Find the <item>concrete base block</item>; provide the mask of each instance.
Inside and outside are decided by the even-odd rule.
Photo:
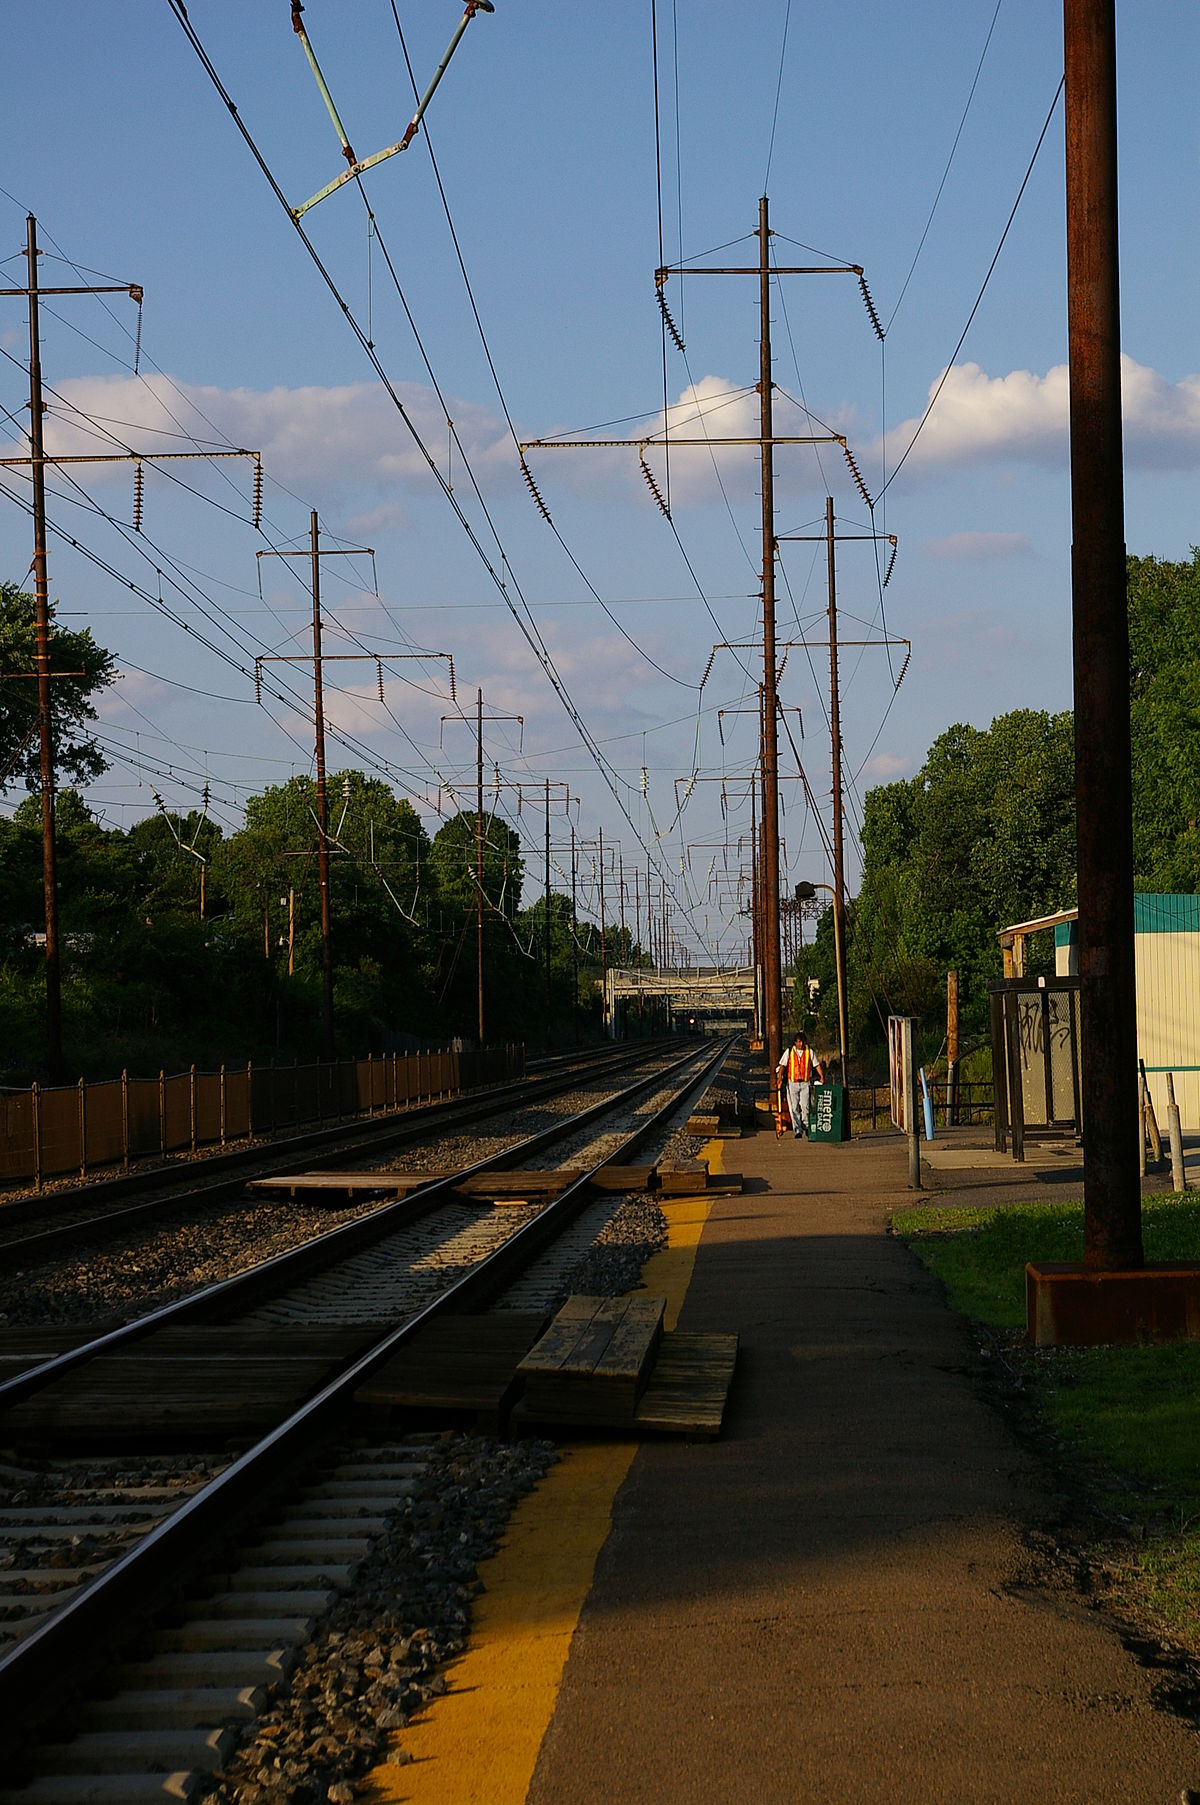
[[[1182,1338],[1200,1339],[1200,1264],[1185,1262],[1155,1263],[1133,1271],[1093,1272],[1076,1263],[1032,1262],[1026,1266],[1027,1329],[1034,1345],[1096,1345],[1111,1343],[1159,1342]]]

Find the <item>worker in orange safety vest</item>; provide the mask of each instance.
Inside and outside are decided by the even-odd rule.
[[[785,1081],[788,1108],[794,1136],[798,1141],[809,1128],[809,1109],[812,1084],[815,1076],[817,1082],[824,1082],[824,1069],[809,1047],[804,1033],[798,1030],[791,1045],[785,1049],[776,1069],[776,1081]]]

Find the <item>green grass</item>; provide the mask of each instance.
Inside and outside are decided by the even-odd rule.
[[[1040,1416],[1079,1457],[1111,1511],[1113,1493],[1120,1495],[1119,1514],[1139,1521],[1147,1540],[1134,1554],[1106,1555],[1112,1601],[1158,1620],[1200,1648],[1200,1342],[1176,1341],[1169,1344],[1033,1350],[1015,1346],[1023,1378]],[[1083,1252],[1083,1205],[1051,1203],[981,1209],[908,1208],[893,1216],[893,1228],[943,1283],[953,1307],[983,1325],[1015,1336],[1025,1325],[1025,1263],[1030,1260],[1080,1260]],[[1200,1259],[1200,1198],[1164,1196],[1143,1202],[1143,1237],[1147,1260]]]

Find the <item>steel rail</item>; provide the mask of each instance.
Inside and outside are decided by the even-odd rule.
[[[4,1411],[100,1355],[110,1354],[169,1325],[226,1318],[236,1309],[251,1306],[420,1218],[438,1206],[467,1176],[510,1168],[659,1085],[695,1057],[694,1048],[679,1059],[550,1128],[441,1178],[431,1174],[430,1181],[408,1194],[207,1287],[112,1328],[70,1350],[50,1357],[0,1384],[0,1429]]]
[[[168,1193],[128,1207],[105,1210],[82,1221],[55,1224],[27,1236],[0,1244],[0,1252],[7,1261],[36,1258],[61,1246],[107,1238],[164,1212],[217,1203],[238,1194],[245,1184],[245,1169],[263,1167],[280,1175],[409,1140],[420,1139],[427,1131],[479,1121],[511,1104],[519,1105],[568,1088],[578,1075],[630,1066],[663,1044],[657,1041],[639,1044],[639,1054],[602,1052],[589,1062],[572,1055],[555,1070],[461,1095],[314,1130],[202,1157],[209,1171],[196,1182],[194,1164],[160,1165],[10,1205],[0,1204],[0,1231],[13,1220],[29,1220],[39,1213],[63,1214],[92,1202],[158,1188]]]
[[[623,1162],[712,1081],[733,1042],[726,1039],[678,1091],[621,1145],[548,1205],[506,1243],[384,1337],[195,1495],[188,1502],[0,1659],[0,1710],[9,1722],[41,1720],[60,1709],[64,1687],[95,1661],[96,1652],[128,1640],[136,1625],[178,1593],[196,1562],[226,1545],[240,1518],[261,1509],[269,1490],[312,1455],[315,1439],[345,1425],[356,1389],[409,1339],[436,1317],[472,1311],[511,1283],[516,1271],[532,1263],[551,1239],[569,1225],[587,1200],[590,1178],[605,1166]]]

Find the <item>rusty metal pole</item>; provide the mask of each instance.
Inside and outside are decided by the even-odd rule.
[[[1128,621],[1123,509],[1118,258],[1115,41],[1115,0],[1064,0],[1067,256],[1070,404],[1075,772],[1078,846],[1085,1234],[1084,1265],[1095,1271],[1143,1266],[1137,1135],[1137,1059],[1134,968],[1132,819]]]
[[[324,1060],[332,1062],[334,1055],[333,977],[327,799],[326,782],[320,604],[320,568],[318,516],[314,509],[310,520],[313,614],[314,700],[320,906],[320,922],[322,941],[322,1043]]]
[[[574,1045],[577,1050],[580,1043],[578,965],[577,879],[577,865],[575,829],[572,823],[571,828],[571,871],[572,969],[573,977],[572,1000],[573,1035]]]
[[[30,430],[34,524],[35,644],[39,721],[45,945],[46,1022],[46,1059],[49,1082],[59,1082],[62,1064],[61,992],[56,865],[55,796],[52,734],[42,388],[40,354],[36,220],[31,214],[27,218],[27,245],[30,351]]]
[[[549,1053],[551,1041],[551,1008],[552,1000],[551,977],[550,917],[551,899],[550,824],[550,781],[547,777],[545,781],[545,907],[544,916],[545,938],[545,980],[546,988],[545,1011],[545,1050]]]
[[[477,691],[477,808],[476,831],[477,925],[477,1044],[482,1051],[484,1043],[484,897],[483,874],[483,700],[481,686]]]
[[[602,1029],[605,1035],[609,1034],[605,908],[603,849],[603,835],[601,826],[598,831],[599,839],[599,880],[601,975],[602,983]]]
[[[847,993],[843,817],[836,599],[836,548],[832,497],[826,497],[829,644],[831,680],[832,814],[834,866],[833,906],[841,1081],[843,1085],[849,1083],[847,1066],[849,1047]]]
[[[753,1020],[755,1037],[761,1039],[763,1031],[761,996],[759,934],[759,861],[757,819],[757,784],[752,783],[751,788],[752,817],[751,822],[751,874],[750,897],[751,933],[751,960],[754,996]]]
[[[762,567],[764,658],[764,726],[762,764],[763,812],[761,830],[764,905],[761,932],[765,1003],[765,1025],[768,1068],[773,1071],[782,1051],[781,979],[779,933],[779,861],[778,766],[775,598],[775,552],[773,492],[773,434],[768,203],[766,195],[760,199],[758,236],[760,243],[760,434],[762,506]]]

